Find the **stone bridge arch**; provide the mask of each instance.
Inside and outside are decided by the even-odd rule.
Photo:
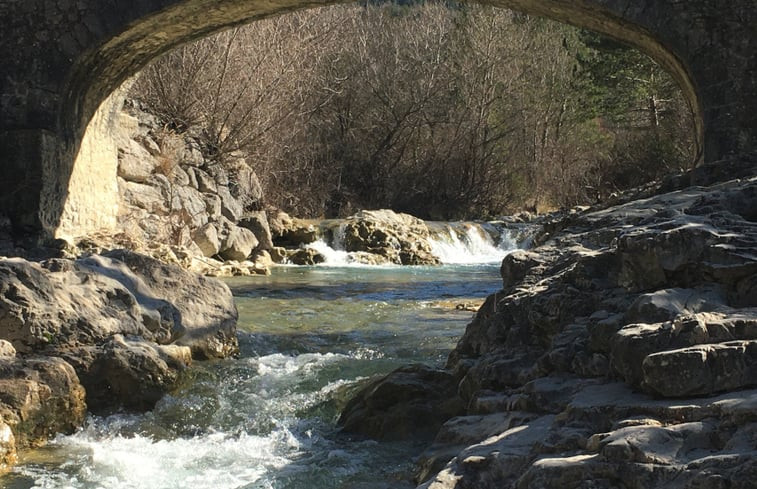
[[[4,64],[0,77],[0,212],[10,216],[16,231],[47,236],[81,234],[116,225],[116,152],[108,136],[114,123],[112,92],[153,58],[181,44],[226,28],[296,9],[336,3],[340,0],[0,0],[0,54]],[[488,0],[481,2],[547,17],[594,30],[640,48],[667,68],[679,82],[695,116],[702,160],[712,162],[757,152],[757,4],[752,0],[657,0]]]

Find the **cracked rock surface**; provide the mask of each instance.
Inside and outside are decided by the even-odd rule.
[[[686,188],[601,209],[570,213],[547,223],[534,248],[511,253],[502,263],[503,289],[489,296],[449,357],[445,370],[457,380],[456,396],[466,407],[464,415],[448,419],[419,461],[416,481],[422,489],[553,488],[757,488],[757,303],[757,177],[712,185]]]

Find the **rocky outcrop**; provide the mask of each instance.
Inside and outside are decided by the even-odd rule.
[[[704,187],[690,187],[597,210],[579,210],[547,221],[534,249],[511,253],[502,263],[503,289],[488,297],[447,361],[447,370],[458,381],[456,394],[467,406],[465,415],[448,419],[419,463],[418,481],[424,489],[594,487],[598,488],[753,487],[757,469],[757,417],[754,409],[757,398],[757,270],[756,177]]]
[[[105,256],[93,256],[77,260],[52,259],[38,264],[18,258],[0,261],[0,335],[13,344],[18,353],[27,354],[50,348],[61,349],[101,343],[115,335],[136,336],[158,344],[177,344],[190,347],[195,358],[222,358],[234,353],[237,348],[235,329],[237,315],[230,290],[222,283],[193,274],[151,258],[118,249]]]
[[[175,387],[181,372],[195,359],[225,358],[238,352],[236,332],[237,311],[229,288],[223,283],[130,251],[116,250],[103,255],[92,255],[75,260],[52,259],[37,263],[18,258],[0,260],[0,416],[0,463],[12,463],[15,447],[36,446],[57,432],[71,432],[82,424],[86,410],[101,412],[121,408],[132,410],[151,409],[160,398]]]
[[[124,133],[118,137],[119,155],[118,180],[120,199],[118,222],[121,228],[136,242],[156,242],[182,248],[196,256],[236,262],[254,261],[260,252],[268,250],[273,246],[265,213],[262,209],[263,195],[261,186],[254,172],[243,158],[235,157],[221,163],[206,159],[199,149],[199,144],[190,132],[180,135],[163,130],[155,117],[127,103],[127,110],[121,114]],[[209,266],[217,276],[220,272],[220,267]],[[263,267],[251,267],[256,271]]]
[[[286,213],[280,210],[273,213],[269,221],[273,244],[280,247],[293,248],[312,243],[322,237],[322,231],[317,224],[311,221],[293,218]]]
[[[409,215],[383,209],[384,210],[362,211],[345,219],[324,220],[320,222],[293,218],[281,211],[273,213],[269,223],[273,246],[272,253],[282,257],[288,263],[302,265],[311,265],[324,262],[326,258],[318,247],[316,241],[326,242],[334,249],[347,254],[345,259],[350,262],[372,265],[394,264],[401,265],[433,265],[441,263],[439,258],[433,254],[431,243],[432,235],[424,221]]]
[[[344,246],[346,252],[366,252],[384,257],[391,263],[406,265],[417,265],[440,264],[439,259],[433,255],[429,242],[430,233],[427,226],[423,221],[407,214],[397,213],[390,210],[377,210],[375,211],[362,211],[346,219],[342,229]]]

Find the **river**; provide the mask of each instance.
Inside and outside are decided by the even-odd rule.
[[[197,363],[187,371],[178,390],[162,399],[151,413],[90,417],[82,430],[70,436],[58,436],[44,448],[21,453],[19,465],[0,484],[12,489],[45,488],[167,489],[172,488],[265,488],[288,489],[409,488],[413,459],[424,447],[411,443],[381,443],[341,434],[336,425],[339,409],[366,380],[414,361],[441,367],[474,313],[455,309],[455,304],[485,297],[500,287],[498,264],[513,242],[507,240],[498,247],[447,242],[438,251],[448,263],[438,267],[350,266],[339,251],[317,244],[331,255],[323,267],[277,266],[270,276],[228,279],[239,309],[239,358]]]

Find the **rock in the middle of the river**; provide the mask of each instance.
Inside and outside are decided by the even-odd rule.
[[[373,211],[362,211],[347,219],[344,225],[344,247],[347,252],[366,252],[382,256],[392,263],[406,265],[431,265],[440,264],[439,260],[432,252],[430,244],[430,234],[425,222],[413,216],[388,210],[377,210]]]

